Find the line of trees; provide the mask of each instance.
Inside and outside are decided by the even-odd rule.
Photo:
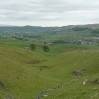
[[[72,30],[77,31],[81,31],[88,30],[88,28],[86,27],[76,27],[72,28]]]

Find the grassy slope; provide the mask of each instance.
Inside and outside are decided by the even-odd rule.
[[[31,42],[22,41],[18,40],[8,39],[0,39],[0,43],[6,44],[11,46],[20,47],[21,48],[29,46],[31,43]]]
[[[99,73],[99,50],[85,50],[81,52],[77,51],[71,51],[64,53],[58,55],[49,59],[48,57],[44,57],[44,56],[38,53],[32,51],[28,51],[23,49],[13,47],[5,45],[6,44],[0,44],[0,81],[2,81],[8,86],[8,90],[7,90],[3,87],[0,84],[0,98],[2,99],[5,97],[13,96],[14,97],[17,99],[35,99],[38,93],[50,88],[52,88],[57,85],[60,84],[62,84],[71,80],[72,79],[74,79],[74,75],[72,73],[73,70],[78,69],[84,69],[85,67],[86,71],[85,74],[77,78],[79,80],[67,86],[61,88],[57,90],[52,91],[48,97],[45,97],[45,99],[98,99],[97,96],[98,98],[99,85],[95,84],[91,84],[84,86],[83,87],[82,83],[86,78],[88,79],[92,79],[95,78],[99,76],[98,71]],[[51,68],[49,69],[43,69],[41,72],[38,67],[39,66],[51,66]],[[40,60],[40,63],[38,64],[27,64],[25,63],[30,62],[34,60]],[[93,88],[98,88],[97,90],[93,90]],[[48,61],[43,61],[43,60],[47,60]],[[84,63],[84,67],[83,65]]]
[[[30,51],[26,51],[26,50],[9,46],[2,44],[0,44],[0,81],[4,82],[8,87],[8,90],[7,90],[3,87],[0,85],[0,99],[4,99],[4,97],[7,97],[12,96],[16,98],[17,99],[32,99],[32,98],[34,99],[40,91],[46,89],[50,86],[51,86],[51,81],[53,80],[48,80],[46,76],[42,74],[38,68],[33,67],[33,64],[27,64],[26,63],[26,62],[30,62],[34,60],[38,60],[41,61],[47,59],[46,57],[42,56],[42,55],[35,52]],[[36,64],[34,64],[34,65],[38,65]]]
[[[74,51],[73,51],[61,54],[56,57],[52,60],[51,59],[51,63],[46,63],[54,66],[52,70],[51,71],[50,73],[49,71],[49,75],[51,75],[56,78],[60,79],[61,77],[61,83],[59,84],[64,84],[64,83],[72,80],[73,78],[74,80],[74,75],[72,74],[73,70],[79,70],[86,69],[86,71],[84,75],[80,75],[77,79],[79,80],[75,82],[59,89],[52,91],[50,95],[44,99],[98,99],[99,93],[98,94],[99,89],[99,85],[97,84],[93,84],[89,83],[89,84],[84,86],[82,83],[86,80],[85,79],[91,80],[95,78],[98,78],[99,79],[99,50],[87,50],[82,52]],[[58,82],[57,85],[59,85]]]

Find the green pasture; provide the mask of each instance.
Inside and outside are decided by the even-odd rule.
[[[20,48],[25,47],[26,47],[30,45],[32,43],[28,42],[22,41],[10,39],[0,39],[0,43],[2,43],[8,45],[18,47],[22,47]]]
[[[45,54],[45,52],[41,54],[35,51],[27,50],[15,46],[11,46],[4,44],[0,44],[0,81],[5,83],[7,87],[8,88],[6,88],[0,84],[0,97],[1,99],[14,97],[16,99],[36,99],[39,93],[45,91],[49,89],[53,89],[55,86],[69,82],[74,79],[78,80],[58,89],[53,90],[49,93],[47,97],[41,98],[44,99],[98,99],[99,93],[98,94],[99,88],[99,84],[95,83],[91,83],[89,82],[85,85],[83,85],[83,80],[84,82],[86,78],[89,81],[95,79],[99,79],[99,50],[98,48],[79,51],[80,50],[75,50],[59,53],[54,55],[49,52],[50,53]],[[80,75],[76,77],[75,76],[72,72],[75,70],[82,70],[85,69],[84,75]],[[58,48],[65,49],[63,45]],[[50,56],[55,56],[53,57],[48,57]],[[41,68],[44,67],[46,68]]]
[[[99,46],[97,45],[82,45],[68,44],[47,44],[47,45],[49,48],[50,49],[49,52],[44,52],[43,49],[44,43],[39,43],[31,41],[23,41],[12,39],[0,39],[0,43],[3,44],[4,44],[16,47],[24,49],[22,48],[27,47],[31,46],[29,45],[32,44],[32,43],[36,45],[36,47],[35,51],[48,56],[54,56],[60,53],[69,52],[67,51],[81,50],[97,49],[99,48]]]

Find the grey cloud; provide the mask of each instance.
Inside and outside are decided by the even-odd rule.
[[[90,0],[75,0],[77,1],[71,0],[8,0],[0,0],[0,21],[7,20],[10,22],[11,21],[37,21],[53,21],[55,20],[63,22],[64,20],[68,22],[72,21],[73,22],[77,21],[82,22],[85,20],[88,22],[92,21],[90,20],[96,21],[96,18],[98,21],[99,14],[96,13],[99,13],[99,1],[97,0],[96,1]]]

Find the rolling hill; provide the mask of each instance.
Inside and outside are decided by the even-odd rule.
[[[0,97],[1,99],[8,98],[12,99],[11,97],[18,99],[34,99],[38,93],[41,89],[45,89],[49,86],[51,85],[50,80],[49,80],[41,73],[40,72],[39,68],[33,67],[33,64],[36,65],[42,62],[47,58],[40,54],[35,52],[29,51],[22,49],[9,46],[2,44],[0,44]],[[43,86],[44,85],[46,86]]]
[[[99,34],[99,24],[90,24],[86,25],[73,25],[58,27],[48,27],[32,26],[22,26],[6,27],[0,27],[0,38],[8,38],[20,40],[25,41],[30,41],[42,43],[47,42],[56,44],[56,43],[60,44],[58,43],[67,44],[72,44],[70,43],[74,44],[75,42],[77,45],[80,41],[81,44],[81,41],[90,43],[90,42],[95,44],[95,43],[99,42],[98,40]]]
[[[99,83],[98,85],[99,79],[99,50],[97,49],[82,50],[80,51],[78,50],[65,52],[58,55],[54,57],[51,57],[45,56],[34,51],[31,51],[20,48],[12,47],[5,44],[0,44],[0,98],[2,99],[7,98],[14,99],[36,99],[40,92],[42,92],[42,95],[44,99],[93,99],[98,99],[99,93],[98,94],[99,88]],[[73,73],[74,69],[80,71],[76,76]],[[83,83],[86,78],[88,81],[84,86]],[[83,74],[81,71],[84,71]],[[40,99],[42,98],[37,98]]]
[[[99,50],[85,50],[80,52],[78,51],[74,51],[61,54],[53,58],[55,59],[51,60],[51,65],[53,65],[54,66],[52,72],[50,72],[50,76],[51,75],[56,78],[61,78],[62,81],[61,82],[62,86],[57,88],[53,90],[52,91],[48,97],[44,99],[47,99],[78,99],[98,99],[99,95],[98,90],[99,92],[99,82],[98,84],[99,78],[99,60]],[[79,71],[85,70],[83,74],[79,74],[78,76],[74,76],[73,71],[76,70],[81,70]],[[86,84],[84,85],[83,86],[83,82],[87,79],[88,80]],[[60,86],[60,84],[57,84],[57,86]]]

